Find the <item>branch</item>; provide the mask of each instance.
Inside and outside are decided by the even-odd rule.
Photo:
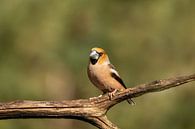
[[[190,82],[195,81],[195,74],[192,75],[176,77],[171,78],[162,80],[157,80],[149,83],[138,85],[133,88],[129,88],[122,92],[118,92],[113,99],[113,100],[110,105],[111,106],[112,106],[128,98],[133,98],[141,96],[141,95],[153,92],[158,92],[171,88],[182,85],[183,84]]]
[[[72,100],[58,101],[16,101],[5,103],[0,103],[0,120],[5,119],[31,118],[65,118],[76,119],[88,122],[101,129],[118,129],[118,127],[117,127],[108,120],[106,116],[106,112],[113,106],[129,98],[139,97],[140,96],[144,94],[153,92],[157,92],[178,86],[188,82],[195,81],[195,73],[194,75],[184,76],[167,79],[154,81],[150,83],[138,85],[133,88],[129,88],[123,91],[119,92],[118,91],[110,101],[110,99],[108,95],[104,95],[101,97],[97,97],[89,99]]]

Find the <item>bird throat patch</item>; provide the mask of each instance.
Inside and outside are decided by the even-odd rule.
[[[94,59],[90,58],[90,62],[94,65],[97,63],[98,59]]]

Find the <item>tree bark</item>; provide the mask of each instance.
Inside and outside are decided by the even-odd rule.
[[[109,121],[106,116],[106,112],[113,106],[129,98],[139,97],[140,96],[144,94],[153,92],[157,92],[178,86],[195,80],[195,74],[192,75],[177,77],[161,80],[154,81],[150,83],[138,85],[133,88],[129,88],[123,91],[118,92],[114,94],[112,98],[107,94],[100,97],[91,98],[87,99],[72,100],[56,101],[31,101],[21,100],[10,102],[4,103],[0,103],[0,120],[4,119],[8,119],[31,118],[65,118],[76,119],[84,121],[90,123],[95,126],[101,129],[118,129],[118,127]]]

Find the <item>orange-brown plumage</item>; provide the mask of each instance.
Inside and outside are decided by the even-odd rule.
[[[122,90],[126,89],[124,83],[120,77],[118,73],[114,68],[112,64],[110,62],[108,56],[105,51],[101,48],[92,48],[90,54],[90,58],[87,72],[90,80],[94,85],[104,93],[110,93],[116,90]],[[131,100],[127,102],[131,103],[133,101]]]

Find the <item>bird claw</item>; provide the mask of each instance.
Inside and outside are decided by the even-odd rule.
[[[110,100],[113,100],[111,99],[115,96],[114,95],[118,90],[116,88],[115,90],[109,93],[108,94]],[[103,96],[104,95],[100,95],[97,97],[93,97],[89,98],[90,101],[96,99],[97,99]]]
[[[114,95],[118,90],[116,88],[115,90],[109,93],[108,94],[110,100],[113,100],[111,99],[115,96]]]

